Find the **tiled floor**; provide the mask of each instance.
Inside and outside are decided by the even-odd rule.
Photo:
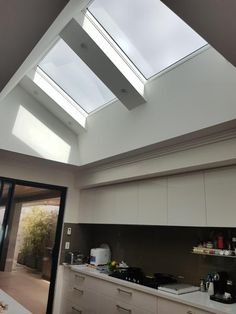
[[[26,308],[34,314],[45,314],[46,312],[47,300],[48,296],[49,282],[46,281],[40,278],[40,275],[33,272],[29,269],[25,268],[22,266],[18,266],[16,271],[10,272],[0,272],[0,288],[11,296]]]

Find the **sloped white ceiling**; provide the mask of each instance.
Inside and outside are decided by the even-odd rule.
[[[8,0],[6,1],[0,1],[0,45],[1,49],[0,66],[0,91],[2,90],[41,38],[55,19],[70,0],[55,0],[51,1],[47,0],[34,1],[30,0],[25,0],[21,1],[17,0]]]

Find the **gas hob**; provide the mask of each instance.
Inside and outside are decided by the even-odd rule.
[[[177,281],[176,280],[172,275],[160,273],[156,273],[151,276],[146,276],[140,268],[130,267],[126,268],[120,268],[112,272],[109,276],[127,281],[146,286],[151,288],[158,289],[158,286],[165,284],[175,283]]]

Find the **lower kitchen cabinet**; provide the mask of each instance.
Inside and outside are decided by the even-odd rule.
[[[124,308],[130,310],[131,308],[131,312],[127,310],[127,313],[143,313],[143,312],[156,314],[157,308],[157,298],[147,293],[142,292],[122,286],[102,280],[100,280],[100,285],[99,290],[101,294],[101,298],[107,298],[112,301],[114,313],[121,312],[122,314],[122,307],[124,313]],[[139,308],[141,312],[137,312]]]
[[[63,293],[63,300],[60,314],[120,314],[124,313],[137,314],[157,314],[157,298],[149,294],[125,287],[100,279],[95,278],[76,272],[67,270],[66,269],[65,274]]]
[[[65,267],[64,275],[63,288],[63,294],[62,292],[63,300],[61,306],[61,310],[60,314],[99,314],[98,308],[100,299],[96,287],[97,279],[72,271]]]
[[[96,310],[98,309],[92,308],[84,308],[75,304],[68,302],[66,305],[65,309],[64,310],[63,314],[98,314],[100,313]]]
[[[101,302],[99,314],[103,314],[107,313],[112,314],[156,314],[156,312],[150,312],[146,310],[134,305],[135,304],[128,304],[111,298],[105,297],[104,296],[101,298]]]
[[[213,314],[210,312],[199,309],[186,305],[180,303],[167,300],[166,299],[158,298],[158,309],[157,313],[160,314],[172,314],[170,313],[179,314]]]
[[[163,297],[154,295],[145,291],[138,290],[123,285],[90,275],[84,274],[83,272],[73,271],[66,267],[64,273],[62,300],[60,314],[210,314],[217,313],[203,310],[197,307],[187,305],[176,301],[172,301]]]

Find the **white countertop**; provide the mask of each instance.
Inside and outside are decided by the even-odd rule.
[[[26,309],[14,299],[2,290],[0,288],[0,301],[1,301],[9,306],[8,307],[7,311],[3,312],[5,314],[32,314],[31,312]]]
[[[71,270],[75,271],[91,276],[98,278],[124,286],[140,291],[151,294],[155,296],[164,298],[181,303],[195,307],[217,314],[236,314],[236,303],[231,305],[225,304],[210,300],[210,299],[207,293],[198,291],[196,292],[188,293],[180,295],[176,295],[151,288],[119,279],[112,277],[100,272],[93,268],[89,267],[85,265],[70,265]]]

